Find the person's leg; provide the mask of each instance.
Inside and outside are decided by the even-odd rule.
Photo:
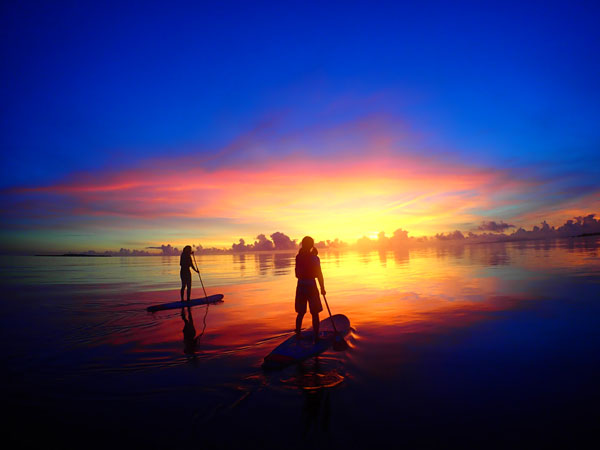
[[[312,314],[312,319],[314,334],[314,340],[316,344],[318,342],[319,330],[319,313],[316,313]]]
[[[191,295],[191,276],[187,281],[187,301],[190,301]]]
[[[296,326],[295,331],[298,338],[300,337],[302,322],[307,309],[307,301],[306,294],[300,282],[298,282],[296,290],[295,303],[295,310],[297,313],[296,322]]]
[[[296,320],[296,324],[295,333],[299,335],[301,331],[301,327],[303,319],[305,313],[298,313],[297,316]]]
[[[184,292],[186,285],[186,283],[182,275],[181,277],[181,281],[182,281],[180,293],[180,297],[182,302],[183,302],[184,296]]]

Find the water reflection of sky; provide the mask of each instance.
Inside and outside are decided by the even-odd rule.
[[[585,265],[598,256],[598,238],[585,238],[548,241],[526,241],[511,243],[436,246],[376,252],[348,252],[322,251],[320,255],[324,268],[335,270],[334,276],[353,273],[359,276],[370,276],[382,268],[403,268],[409,277],[419,271],[419,266],[424,260],[429,264],[435,260],[445,270],[462,266],[495,270],[499,266],[511,266],[538,272],[575,265]],[[108,284],[128,281],[140,286],[154,285],[167,287],[178,276],[178,257],[132,257],[86,258],[36,257],[1,256],[2,282],[18,284],[22,282],[37,284]],[[275,276],[293,275],[294,252],[262,253],[246,253],[223,255],[198,255],[197,259],[204,275],[216,284],[234,284]],[[390,278],[390,273],[385,273],[386,278]],[[419,275],[427,275],[422,270]],[[399,278],[393,281],[403,281]]]
[[[454,314],[452,321],[459,321],[476,312],[507,309],[515,303],[535,299],[569,298],[588,282],[597,287],[599,277],[598,238],[417,248],[383,252],[321,252],[321,259],[330,303],[334,312],[344,312],[356,327],[398,325],[415,327],[418,322],[428,327],[439,318]],[[52,286],[69,295],[58,301],[60,307],[78,308],[78,300],[84,296],[86,305],[97,303],[108,311],[125,306],[133,311],[150,303],[176,299],[179,286],[179,267],[177,257],[80,258],[23,257],[2,257],[2,281],[6,287],[28,285],[32,293],[44,286],[50,296]],[[275,252],[221,255],[197,255],[205,287],[211,293],[223,292],[226,296],[225,304],[215,308],[212,324],[214,335],[220,335],[220,344],[252,342],[265,338],[260,333],[281,333],[288,330],[293,307],[294,279],[294,253]],[[124,323],[119,339],[128,335],[127,327],[148,319],[134,315]],[[176,326],[172,321],[154,319],[153,323],[156,328]],[[201,295],[199,280],[194,277],[194,294]],[[164,334],[153,330],[153,340],[166,338]],[[19,293],[27,298],[28,289]],[[238,327],[248,331],[241,334]]]
[[[95,258],[3,257],[1,274],[6,300],[2,318],[4,355],[12,373],[28,373],[27,378],[12,377],[13,391],[35,390],[34,404],[43,403],[47,410],[66,414],[46,392],[57,392],[73,407],[83,396],[102,406],[105,391],[115,398],[130,396],[157,409],[156,398],[166,401],[164,387],[177,380],[171,392],[177,397],[194,385],[202,408],[192,413],[209,422],[216,443],[221,420],[257,426],[256,419],[241,405],[248,404],[278,423],[283,436],[287,427],[264,408],[281,407],[283,417],[302,412],[333,410],[357,430],[371,419],[357,408],[356,402],[391,411],[409,421],[426,407],[458,415],[458,396],[468,414],[493,414],[484,403],[503,406],[506,397],[523,409],[536,398],[552,394],[563,406],[582,397],[559,386],[576,384],[596,396],[590,377],[598,370],[600,274],[597,238],[535,242],[420,248],[394,252],[320,252],[330,306],[334,313],[346,313],[354,327],[348,352],[328,353],[318,361],[266,378],[259,369],[263,357],[289,334],[294,325],[294,253],[268,253],[196,256],[209,294],[224,293],[224,304],[151,314],[143,310],[150,304],[176,300],[179,287],[178,257]],[[171,420],[163,414],[135,411],[151,423]],[[303,391],[303,408],[297,404],[291,389]],[[216,413],[223,398],[228,398],[228,412]],[[395,401],[401,396],[413,409],[401,409]],[[194,297],[202,295],[198,279],[194,277]],[[137,386],[146,386],[137,395],[125,390]],[[486,388],[491,382],[499,391],[498,397]],[[330,388],[336,395],[309,392]],[[386,415],[376,418],[391,427]],[[540,386],[537,376],[550,377]],[[241,444],[229,436],[230,445]],[[352,413],[344,415],[344,403]],[[33,351],[43,343],[43,352]],[[105,404],[109,423],[109,405]]]

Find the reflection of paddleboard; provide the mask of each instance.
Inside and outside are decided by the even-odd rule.
[[[199,298],[188,301],[178,302],[174,302],[156,305],[147,307],[146,310],[150,312],[154,312],[163,310],[176,309],[184,307],[202,305],[210,303],[214,303],[222,301],[224,296],[220,294]]]
[[[332,344],[335,337],[335,333],[330,318],[320,321],[319,332],[319,337],[320,341],[316,344],[314,342],[314,334],[312,329],[301,332],[300,339],[295,335],[289,338],[277,347],[268,355],[264,358],[263,369],[279,369],[317,355],[328,349]],[[335,314],[333,320],[338,334],[342,337],[348,334],[350,330],[350,321],[346,316],[339,314]]]

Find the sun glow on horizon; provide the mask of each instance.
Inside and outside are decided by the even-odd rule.
[[[32,221],[42,208],[47,208],[47,235],[63,231],[70,221],[81,234],[87,227],[91,240],[71,241],[69,247],[75,249],[101,248],[94,234],[98,229],[121,236],[121,241],[104,236],[106,247],[124,246],[123,239],[139,241],[137,248],[169,243],[173,245],[201,244],[206,247],[229,248],[242,237],[249,244],[260,234],[269,234],[279,231],[297,240],[309,234],[319,241],[339,239],[350,244],[364,236],[374,240],[382,230],[388,237],[401,228],[416,238],[476,226],[487,212],[518,203],[523,192],[543,189],[543,184],[533,179],[517,178],[505,170],[484,168],[463,164],[434,163],[424,158],[380,152],[358,159],[325,158],[309,161],[299,156],[276,159],[260,166],[239,167],[235,165],[207,171],[201,162],[185,158],[186,166],[173,159],[151,161],[141,168],[101,173],[92,178],[81,174],[54,185],[15,190],[23,199],[22,213],[26,218],[30,210]]]

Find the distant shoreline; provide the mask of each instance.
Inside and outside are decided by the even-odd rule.
[[[579,238],[600,236],[600,233],[588,233],[572,236],[555,237],[544,239],[512,239],[508,240],[469,242],[466,240],[453,240],[437,242],[435,244],[446,247],[452,245],[478,245],[508,243],[553,241],[559,239],[575,239]],[[32,255],[42,257],[46,256],[55,257],[131,257],[150,256],[171,257],[180,255],[148,254],[136,255],[100,254],[92,254],[67,253],[63,254],[38,254]],[[233,250],[214,252],[205,252],[207,253],[196,252],[197,255],[217,255],[221,254],[232,255],[262,254],[271,253],[294,253],[296,249],[272,249],[274,250],[231,251]],[[331,251],[336,251],[340,252],[347,251],[357,251],[361,252],[370,251],[378,251],[378,248],[366,249],[360,249],[349,247],[342,247],[338,248],[320,248],[319,250],[324,252]],[[395,248],[384,249],[387,251],[410,249],[430,245],[434,243],[421,243],[417,245],[410,245],[400,248]]]
[[[70,254],[37,254],[33,256],[40,256],[61,257],[111,257],[114,255],[110,255],[98,254],[97,255],[91,254],[72,254],[68,253]]]

